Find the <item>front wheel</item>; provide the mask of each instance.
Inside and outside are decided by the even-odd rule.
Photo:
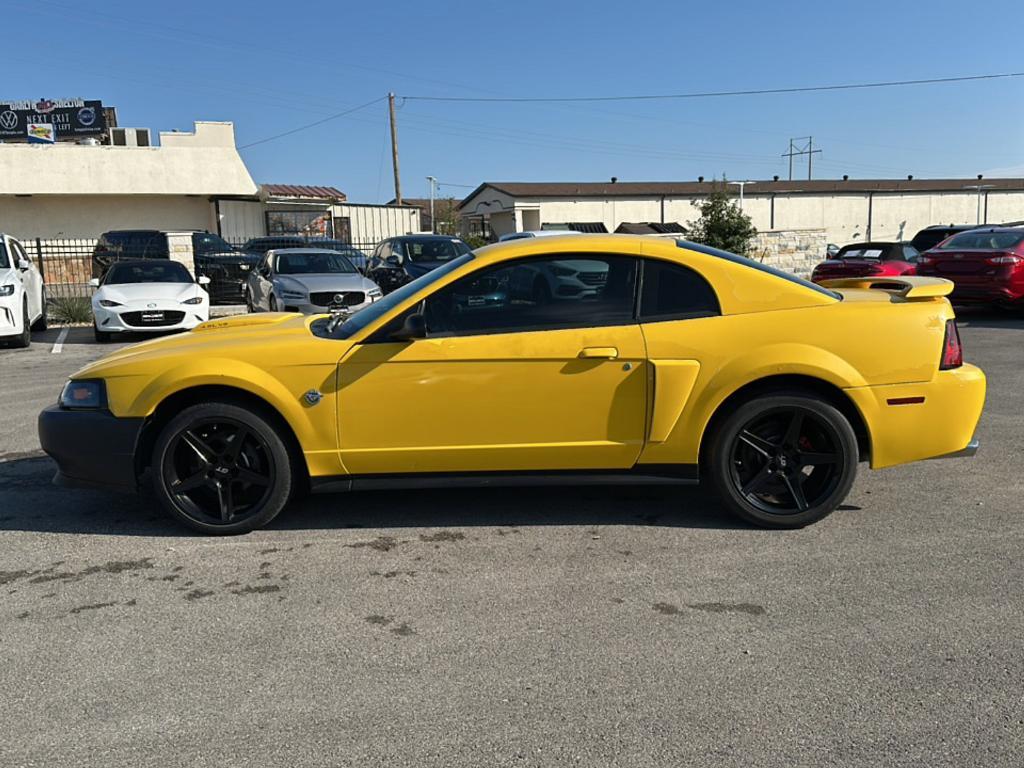
[[[210,534],[240,534],[259,528],[271,521],[287,503],[293,488],[293,474],[288,450],[275,428],[260,414],[238,405],[214,402],[196,405],[185,409],[162,430],[156,441],[152,461],[152,472],[155,491],[163,507],[174,517],[195,530]]]
[[[111,341],[112,334],[109,332],[101,331],[98,327],[94,325],[94,338],[97,343],[107,343]]]
[[[22,315],[23,329],[21,333],[14,339],[14,346],[18,348],[26,348],[30,346],[31,342],[31,332],[30,321],[27,298],[23,302],[23,311]]]
[[[850,424],[840,411],[827,402],[805,395],[777,395],[758,398],[742,405],[723,422],[714,437],[709,458],[711,478],[724,504],[733,514],[756,525],[774,528],[799,528],[821,520],[835,510],[848,494],[856,475],[858,456],[857,439]]]

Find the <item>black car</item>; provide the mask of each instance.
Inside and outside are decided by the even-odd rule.
[[[259,261],[258,257],[238,251],[217,234],[196,231],[190,233],[196,276],[206,276],[210,278],[209,293],[213,304],[227,304],[242,303],[244,299],[243,289],[249,272]],[[124,259],[170,259],[170,248],[167,232],[158,230],[118,230],[104,233],[99,239],[92,255],[92,276],[100,280],[113,262]]]
[[[382,291],[386,294],[422,275],[472,250],[466,243],[456,236],[429,235],[408,235],[389,238],[379,243],[368,260],[365,274],[381,287]]]
[[[302,248],[311,247],[327,249],[337,251],[345,255],[360,272],[365,272],[368,258],[365,253],[347,242],[330,238],[295,235],[273,235],[249,239],[242,247],[242,251],[256,255],[261,259],[268,251],[286,248]]]
[[[919,253],[924,253],[954,234],[975,229],[984,225],[951,225],[934,225],[926,227],[915,234],[910,243]]]

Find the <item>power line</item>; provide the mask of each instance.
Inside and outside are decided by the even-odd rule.
[[[382,96],[364,104],[310,123],[295,128],[239,147],[237,149],[245,149],[281,138],[322,124],[327,122],[361,110],[385,100],[389,97]]]
[[[404,100],[459,102],[558,103],[663,100],[797,93],[862,89],[989,80],[1024,77],[1024,72],[1010,72],[979,75],[936,78],[816,86],[737,90],[733,91],[714,91],[651,95],[587,96],[557,97],[484,97],[432,96],[402,96]]]

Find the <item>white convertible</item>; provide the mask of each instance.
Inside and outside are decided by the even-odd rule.
[[[95,335],[98,342],[109,342],[113,333],[130,332],[188,330],[209,319],[209,295],[202,286],[209,283],[209,278],[201,275],[196,282],[185,266],[177,262],[163,259],[116,260],[109,268],[101,280],[93,279],[90,283],[98,288],[92,299]]]
[[[18,241],[0,232],[0,340],[10,340],[16,347],[28,347],[31,341],[31,330],[45,330],[47,322],[45,289],[42,278],[36,266]]]

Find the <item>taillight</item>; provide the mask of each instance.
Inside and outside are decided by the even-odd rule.
[[[1000,265],[1006,264],[1015,265],[1020,264],[1024,259],[1015,255],[1007,255],[1003,255],[995,256],[988,259],[989,264]]]
[[[936,259],[926,256],[919,256],[918,261],[918,265],[929,266],[935,263]]]
[[[963,355],[962,346],[957,326],[955,320],[951,319],[946,322],[942,356],[940,364],[940,370],[947,370],[960,367],[963,363]]]
[[[880,265],[874,264],[870,266],[868,274],[873,275],[878,275],[884,273],[884,268]]]

